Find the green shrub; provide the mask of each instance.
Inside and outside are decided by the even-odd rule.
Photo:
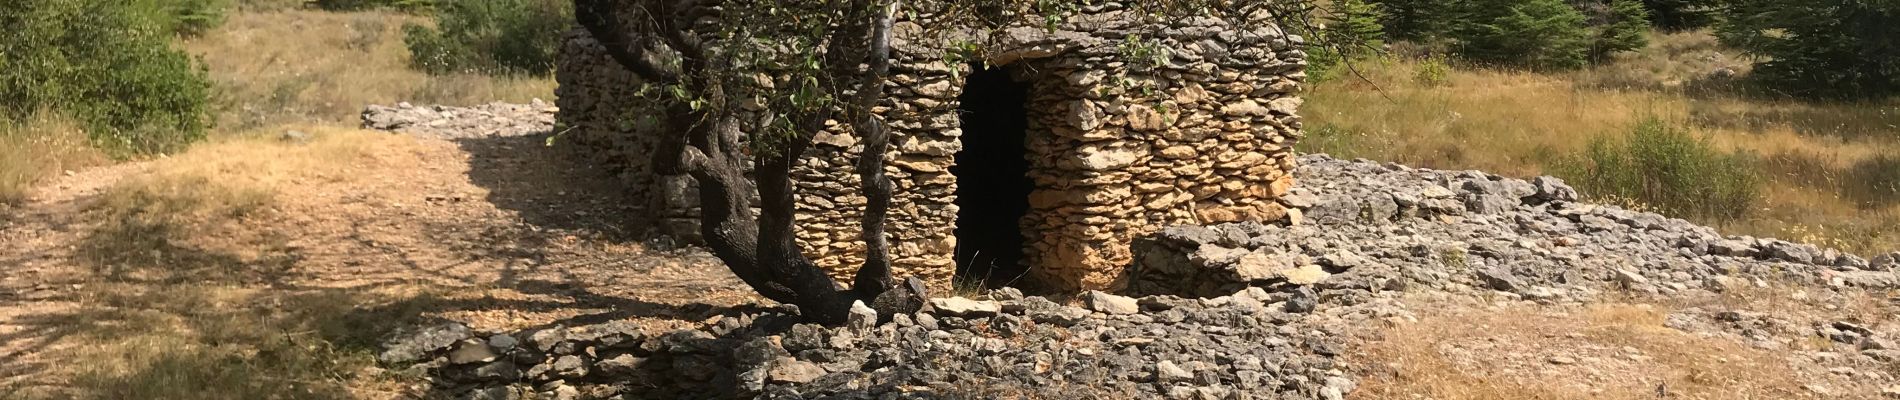
[[[1451,69],[1448,57],[1438,54],[1433,54],[1420,59],[1414,77],[1415,82],[1421,85],[1429,87],[1438,87],[1449,83],[1449,74]]]
[[[1900,94],[1900,39],[1900,1],[1822,0],[1789,1],[1779,0],[1729,0],[1723,10],[1723,23],[1718,26],[1717,35],[1723,43],[1765,58],[1754,66],[1752,76],[1772,90],[1799,97],[1841,99],[1880,98]]]
[[[1580,68],[1586,65],[1591,40],[1584,15],[1561,0],[1475,0],[1466,3],[1462,19],[1451,33],[1454,46],[1465,59],[1481,63],[1541,70],[1567,70]]]
[[[221,24],[224,20],[226,11],[230,5],[229,0],[137,0],[135,2],[148,20],[156,22],[166,31],[182,36],[195,36],[200,35]]]
[[[436,11],[435,28],[413,24],[405,26],[405,42],[411,51],[413,64],[419,69],[434,74],[469,72],[501,74],[547,75],[553,71],[562,34],[573,26],[572,2],[564,0],[464,0],[446,4]]]
[[[1880,155],[1857,163],[1847,173],[1843,182],[1845,194],[1865,205],[1879,207],[1900,203],[1900,156],[1890,155]]]
[[[38,112],[52,110],[79,120],[96,146],[118,155],[175,151],[204,136],[209,120],[208,98],[211,85],[202,65],[182,51],[173,47],[163,21],[154,21],[135,5],[118,0],[15,0],[0,2],[0,113],[17,120]]]
[[[1605,138],[1593,141],[1581,159],[1568,163],[1561,173],[1586,193],[1600,199],[1634,202],[1672,216],[1705,218],[1720,221],[1730,221],[1746,216],[1760,195],[1762,184],[1752,159],[1743,155],[1721,151],[1705,140],[1694,136],[1685,130],[1651,117],[1638,124],[1629,136],[1620,140]]]

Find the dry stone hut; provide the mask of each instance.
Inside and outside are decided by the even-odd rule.
[[[947,288],[959,272],[978,279],[1001,280],[1053,290],[1115,288],[1131,260],[1130,240],[1172,224],[1280,220],[1289,213],[1279,199],[1293,185],[1293,143],[1301,136],[1297,94],[1306,76],[1300,38],[1283,33],[1262,15],[1258,24],[1232,27],[1215,19],[1182,19],[1161,27],[1140,24],[1129,10],[1112,4],[1091,6],[1053,26],[1021,26],[977,31],[933,24],[931,15],[905,15],[895,28],[895,61],[881,113],[895,133],[888,168],[898,187],[889,227],[898,275],[919,276],[937,288]],[[691,178],[653,175],[647,164],[653,135],[643,133],[634,76],[611,61],[585,31],[569,33],[558,71],[559,121],[570,139],[624,168],[623,176],[672,233],[691,236],[697,231]],[[842,123],[823,135],[795,175],[799,191],[800,238],[810,257],[843,279],[862,261],[857,229],[864,200],[851,167],[861,147]]]

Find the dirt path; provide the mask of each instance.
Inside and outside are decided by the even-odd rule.
[[[126,258],[100,252],[99,238],[107,229],[94,205],[117,183],[154,174],[154,162],[130,163],[83,171],[39,185],[27,201],[0,219],[0,398],[18,392],[58,398],[72,382],[72,368],[54,368],[71,349],[103,336],[97,328],[128,309],[169,312],[167,306],[123,301],[124,292],[158,293],[199,286],[228,287],[276,302],[300,298],[271,296],[318,293],[385,311],[375,317],[407,321],[441,318],[466,322],[480,331],[629,319],[656,330],[692,324],[755,299],[714,259],[698,250],[676,250],[660,239],[649,239],[647,224],[624,216],[639,215],[638,208],[622,203],[607,173],[566,159],[536,136],[447,139],[411,136],[377,142],[369,155],[331,173],[293,174],[276,189],[268,211],[243,218],[240,223],[159,239],[163,263],[205,262],[238,272],[213,274],[164,270],[173,265],[156,265],[164,278],[130,278],[109,272],[129,267],[98,262]],[[249,305],[276,314],[307,315],[298,304]],[[192,331],[190,305],[172,319],[188,321],[180,331]],[[295,146],[260,141],[256,146]]]

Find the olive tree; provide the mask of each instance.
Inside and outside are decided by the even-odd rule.
[[[894,279],[884,226],[894,189],[883,164],[892,133],[872,110],[885,100],[883,85],[891,67],[894,18],[925,5],[945,23],[981,29],[1017,24],[1044,25],[1054,30],[1061,17],[1102,0],[983,0],[977,1],[889,0],[574,0],[577,22],[605,47],[610,57],[644,81],[644,92],[657,97],[661,135],[652,163],[660,174],[687,174],[697,181],[701,204],[701,233],[709,249],[746,284],[768,299],[796,305],[808,321],[831,324],[846,321],[853,302],[863,301],[885,315],[917,306],[923,288],[915,279],[901,284]],[[848,287],[842,286],[804,255],[795,239],[793,169],[829,121],[844,122],[864,146],[855,165],[866,201],[861,228],[866,254]],[[1129,12],[1160,29],[1176,16],[1190,14],[1241,22],[1273,15],[1272,7],[1286,2],[1255,0],[1146,0],[1121,2]]]

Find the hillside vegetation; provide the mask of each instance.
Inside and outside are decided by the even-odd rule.
[[[1398,54],[1357,61],[1358,75],[1340,77],[1318,84],[1307,96],[1308,137],[1302,144],[1306,150],[1447,169],[1478,169],[1520,176],[1551,174],[1566,178],[1601,200],[1658,211],[1722,227],[1733,233],[1808,241],[1868,253],[1900,249],[1900,168],[1900,101],[1816,102],[1736,93],[1743,82],[1710,75],[1749,69],[1752,60],[1721,44],[1707,31],[1653,34],[1653,41],[1639,52],[1621,54],[1603,64],[1575,72],[1543,73],[1483,68],[1441,58],[1414,58]]]
[[[519,102],[552,97],[553,80],[535,75],[490,75],[453,71],[425,72],[415,69],[404,26],[428,27],[433,19],[390,4],[388,8],[362,7],[361,11],[335,12],[302,8],[297,1],[148,0],[122,3],[91,0],[33,0],[0,5],[0,39],[0,125],[0,207],[20,201],[28,185],[54,174],[104,162],[111,156],[126,160],[178,152],[207,137],[278,134],[295,124],[355,126],[363,104],[408,101],[437,104],[468,105],[499,101]]]

